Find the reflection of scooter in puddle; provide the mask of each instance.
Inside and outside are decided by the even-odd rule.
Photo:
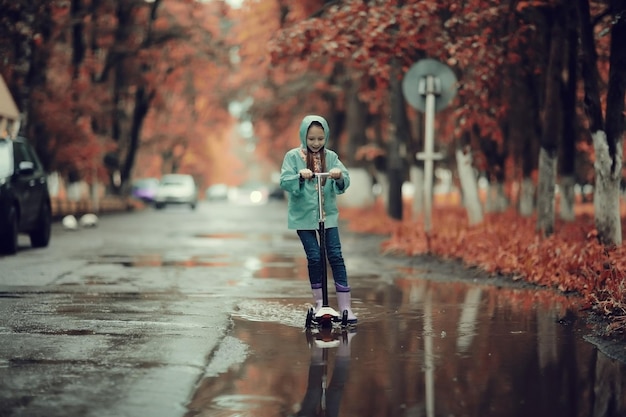
[[[311,352],[311,358],[309,368],[307,391],[302,402],[301,407],[296,416],[301,417],[338,417],[340,405],[343,390],[348,378],[350,363],[350,342],[356,331],[344,331],[338,335],[330,329],[324,329],[316,333],[306,332]],[[330,348],[336,348],[332,376],[328,384],[328,373],[329,352]]]

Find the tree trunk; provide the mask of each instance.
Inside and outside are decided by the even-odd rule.
[[[537,219],[536,230],[542,232],[546,237],[554,233],[555,213],[554,207],[555,199],[556,170],[558,158],[558,146],[561,141],[559,140],[562,133],[562,108],[561,85],[561,75],[563,71],[564,31],[564,8],[560,6],[547,13],[552,13],[552,19],[547,19],[549,28],[551,28],[549,61],[545,86],[546,91],[543,109],[541,144],[539,159],[537,209]]]
[[[485,211],[493,213],[498,212],[502,212],[506,211],[509,206],[509,201],[505,193],[504,188],[504,183],[501,181],[496,179],[496,181],[490,181],[487,194],[485,206]]]
[[[487,162],[487,166],[489,185],[485,207],[485,212],[503,212],[509,207],[509,200],[504,192],[505,170],[505,163],[507,156],[507,152],[497,143],[489,138],[480,137],[480,145]],[[475,133],[479,135],[479,129],[475,126]]]
[[[621,157],[619,162],[614,160],[610,153],[605,132],[599,131],[593,134],[593,142],[596,155],[595,171],[596,177],[594,193],[594,204],[595,222],[599,238],[602,243],[606,245],[619,245],[622,243],[620,210],[620,190],[619,186],[621,177]],[[620,169],[614,172],[613,166]]]
[[[559,212],[560,218],[566,221],[575,221],[575,216],[574,208],[575,204],[575,186],[576,182],[574,177],[569,175],[561,175],[559,187]]]
[[[624,0],[613,0],[611,3],[614,20],[611,33],[610,66],[607,102],[607,124],[605,128],[602,112],[599,84],[600,79],[597,67],[597,55],[588,1],[577,1],[582,53],[582,74],[585,96],[584,103],[596,156],[595,170],[594,209],[595,222],[599,240],[605,245],[622,245],[619,194],[619,185],[621,177],[622,153],[622,136],[624,127],[623,114],[624,103],[626,60],[626,51],[619,46],[626,36],[626,19],[625,15],[626,5]]]
[[[482,209],[479,197],[478,190],[477,180],[472,163],[472,155],[470,150],[466,148],[467,150],[457,149],[456,152],[457,167],[462,190],[463,202],[467,212],[469,225],[475,225],[481,223],[483,219]]]
[[[536,229],[542,232],[546,236],[551,235],[554,231],[554,209],[555,191],[556,175],[557,159],[555,154],[548,151],[542,147],[539,156],[539,176],[537,200],[537,222]]]
[[[358,96],[359,88],[359,82],[352,79],[346,89],[347,93],[346,102],[346,115],[347,141],[346,151],[343,157],[344,163],[348,166],[356,166],[360,164],[360,161],[356,161],[355,156],[357,153],[357,149],[363,146],[367,143],[367,139],[365,131],[366,125],[367,108],[366,104],[361,101]]]
[[[542,59],[544,46],[537,36],[533,36],[528,40],[529,44],[521,44],[515,47],[512,52],[519,54],[522,61],[509,67],[511,86],[507,99],[510,106],[509,128],[510,134],[507,139],[510,150],[520,168],[519,173],[516,177],[520,182],[520,188],[517,197],[516,206],[520,216],[529,217],[534,214],[535,204],[535,192],[536,186],[534,178],[538,163],[539,148],[538,144],[541,133],[540,113],[542,96],[541,78],[531,70],[536,65],[534,59]],[[527,52],[528,47],[535,51],[532,58]],[[540,26],[539,20],[535,25]]]
[[[131,178],[132,169],[134,165],[140,142],[140,135],[143,124],[151,103],[154,94],[146,93],[144,86],[138,86],[135,96],[135,103],[132,120],[130,135],[130,141],[127,153],[120,172],[122,184],[128,184]]]
[[[563,126],[560,167],[559,196],[559,215],[561,219],[568,221],[575,220],[574,206],[575,202],[575,173],[577,125],[576,111],[578,34],[576,24],[575,5],[567,1],[566,7],[567,11],[567,21],[566,25],[567,33],[567,45],[565,49],[567,66],[563,72],[561,80],[562,84]]]
[[[52,163],[52,155],[47,134],[36,110],[38,104],[33,98],[33,93],[45,91],[46,87],[48,62],[52,48],[47,44],[52,41],[52,21],[49,2],[41,1],[23,2],[27,5],[22,12],[25,26],[22,30],[38,34],[42,37],[41,46],[37,46],[36,41],[33,36],[20,36],[21,43],[16,46],[16,63],[19,69],[15,71],[14,85],[21,85],[19,93],[14,96],[21,114],[20,134],[26,136],[34,147],[45,168],[49,169]]]
[[[126,158],[128,145],[128,122],[130,118],[127,113],[130,99],[128,95],[129,75],[127,71],[127,55],[124,51],[127,47],[132,28],[132,18],[135,6],[127,0],[118,1],[116,12],[117,22],[114,39],[114,44],[111,48],[106,58],[105,65],[100,80],[107,81],[109,77],[109,71],[114,70],[114,78],[112,88],[111,119],[111,136],[117,145],[116,149],[106,157],[110,160],[109,169],[110,186],[113,194],[120,194],[122,184],[119,178],[122,161]]]
[[[70,9],[72,18],[72,75],[74,79],[77,79],[79,74],[79,70],[85,56],[86,47],[84,37],[84,24],[82,0],[72,0]]]
[[[622,241],[622,236],[620,210],[620,184],[622,177],[623,139],[624,127],[624,104],[626,92],[626,50],[622,44],[626,38],[626,0],[612,0],[610,4],[613,16],[613,25],[611,31],[610,64],[606,103],[606,139],[608,154],[606,160],[598,158],[598,163],[602,163],[596,182],[597,196],[601,198],[598,202],[594,200],[594,207],[596,214],[596,227],[602,242],[608,245],[620,245]],[[598,147],[604,148],[603,144],[596,145],[596,140],[601,141],[599,135],[594,137],[594,146],[598,153]]]
[[[533,214],[535,205],[535,186],[534,182],[530,176],[525,176],[522,180],[520,189],[519,206],[519,213],[524,217],[529,217]]]
[[[391,127],[389,137],[387,172],[389,183],[389,202],[388,211],[390,216],[398,221],[402,219],[403,206],[402,195],[403,171],[403,157],[401,154],[401,137],[406,133],[401,131],[402,125],[401,113],[404,111],[405,105],[401,89],[401,82],[398,76],[400,69],[398,61],[394,59],[392,66],[392,74],[390,83],[391,95],[390,93],[391,107]]]

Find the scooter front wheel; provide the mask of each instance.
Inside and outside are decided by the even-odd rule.
[[[343,310],[342,315],[341,322],[341,326],[345,327],[348,326],[348,312],[347,310]]]
[[[319,319],[319,323],[320,327],[324,329],[328,329],[332,328],[333,324],[333,322],[332,317],[328,316],[330,317],[323,317]]]
[[[315,313],[313,308],[310,308],[308,311],[306,316],[305,327],[308,329],[312,328],[314,315]]]

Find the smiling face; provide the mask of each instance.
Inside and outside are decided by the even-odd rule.
[[[311,125],[308,130],[306,138],[306,141],[308,149],[313,152],[317,152],[324,146],[325,142],[325,133],[322,127],[315,125]]]

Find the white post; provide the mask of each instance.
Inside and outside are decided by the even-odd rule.
[[[100,209],[99,198],[99,185],[98,176],[97,171],[98,173],[98,167],[94,161],[94,166],[92,172],[92,211],[95,213],[99,213]]]
[[[429,75],[420,81],[420,93],[426,96],[425,105],[425,147],[423,152],[417,154],[417,159],[424,159],[424,229],[426,233],[430,232],[432,225],[431,217],[432,215],[432,188],[434,165],[433,161],[436,159],[441,159],[441,154],[434,153],[434,127],[435,105],[436,95],[441,89],[439,80],[433,76]]]

